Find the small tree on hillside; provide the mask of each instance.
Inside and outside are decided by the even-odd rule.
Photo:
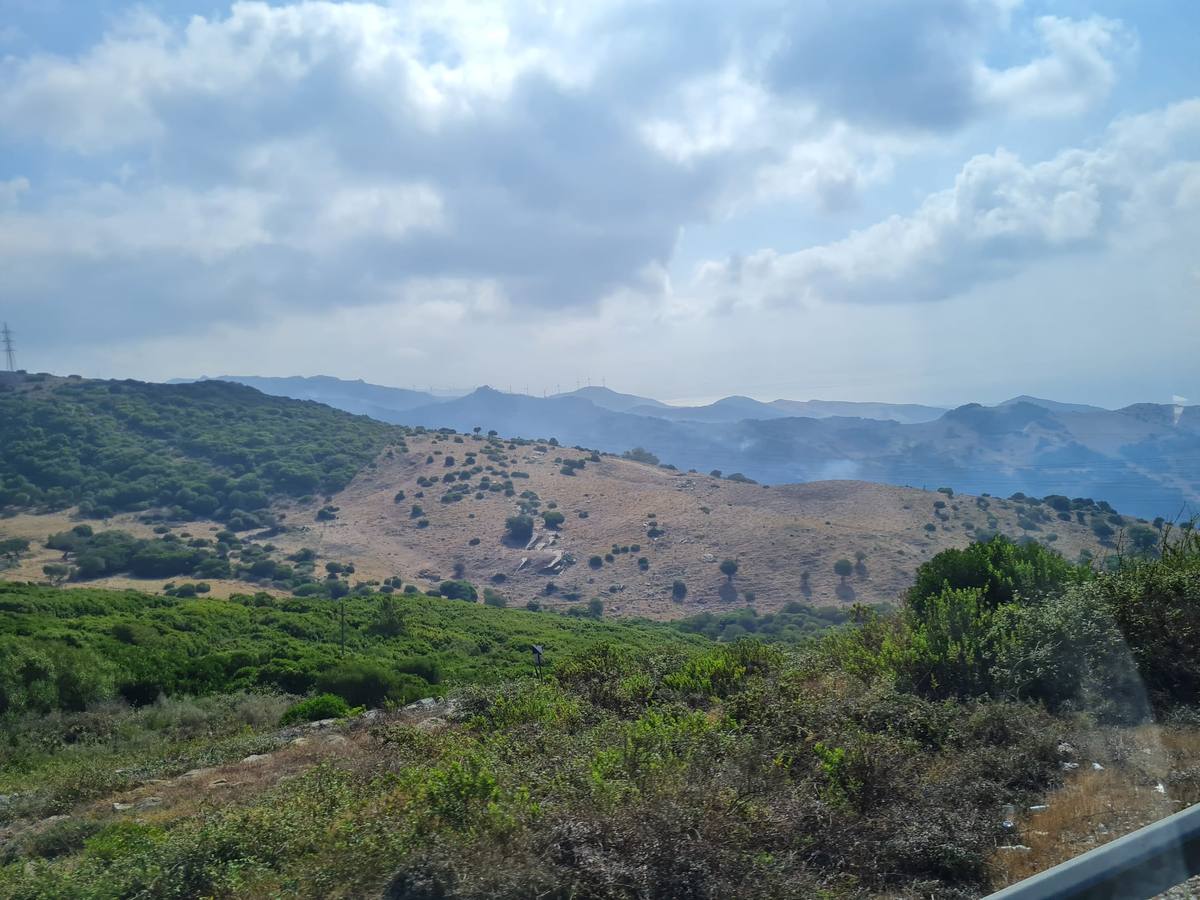
[[[834,572],[842,579],[842,583],[845,583],[845,579],[853,572],[853,565],[850,560],[844,558],[836,561],[834,565]]]
[[[70,574],[70,567],[61,563],[51,563],[43,566],[42,571],[51,581],[55,585],[61,584]]]
[[[1156,555],[1160,536],[1152,527],[1146,525],[1138,524],[1130,527],[1125,533],[1134,554],[1142,556],[1151,556]]]
[[[739,566],[735,560],[731,559],[726,559],[721,562],[719,567],[722,574],[724,574],[731,583],[733,576],[737,573]]]
[[[439,585],[439,591],[443,597],[449,599],[462,600],[474,603],[478,596],[476,588],[471,583],[464,580],[457,579],[444,581]]]
[[[660,460],[655,454],[641,447],[635,447],[622,454],[623,458],[638,462],[654,465],[659,464]]]
[[[385,594],[382,598],[370,629],[372,633],[385,637],[395,637],[403,634],[405,629],[404,620],[397,603],[393,597]]]
[[[674,600],[681,601],[687,596],[687,588],[685,583],[681,580],[674,580],[672,588],[672,596]]]
[[[556,510],[549,510],[542,513],[543,520],[547,528],[554,529],[558,529],[565,520],[564,514]]]
[[[868,571],[865,562],[867,556],[864,551],[860,550],[855,552],[855,562],[854,569],[856,574],[861,578],[866,578]]]
[[[505,524],[507,537],[515,543],[527,543],[532,536],[533,532],[533,519],[526,515],[519,515],[506,518]]]

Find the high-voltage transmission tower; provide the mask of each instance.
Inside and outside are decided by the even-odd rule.
[[[0,343],[3,343],[6,360],[7,371],[15,372],[15,357],[13,341],[13,334],[5,321],[0,332]]]

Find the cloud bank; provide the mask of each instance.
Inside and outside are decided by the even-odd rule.
[[[763,311],[947,301],[1046,261],[1095,251],[1195,214],[1197,106],[1192,100],[1116,120],[1105,132],[1041,160],[993,145],[944,172],[941,188],[839,235],[841,210],[874,208],[901,172],[994,125],[1018,133],[1100,110],[1140,57],[1136,27],[1103,17],[1036,17],[1014,0],[919,0],[913,4],[633,3],[237,2],[207,15],[156,15],[132,5],[65,54],[9,36],[0,78],[0,292],[35,314],[45,348],[106,369],[121,363],[86,348],[99,341],[148,361],[155,346],[202,356],[218,334],[230,349],[244,336],[286,373],[313,367],[287,361],[307,328],[336,334],[346,321],[388,323],[396,361],[422,359],[435,345],[459,346],[486,366],[505,360],[496,335],[541,335],[547,360],[570,361],[573,337],[615,327],[618,334],[657,328],[660,341],[700,340],[698,319],[739,315],[737,333],[749,337],[770,325]],[[679,270],[680,235],[693,226],[715,228],[784,205],[821,223],[828,240],[800,245],[786,229],[767,234],[759,251]],[[226,368],[250,371],[254,360],[231,360]]]

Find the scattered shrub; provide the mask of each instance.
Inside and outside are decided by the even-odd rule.
[[[280,724],[284,726],[299,723],[335,718],[342,718],[350,714],[350,708],[342,697],[329,693],[324,693],[300,701],[294,704],[287,709],[280,720]]]
[[[468,581],[457,579],[444,581],[438,587],[440,595],[448,599],[476,602],[478,595],[476,588]]]
[[[532,518],[527,515],[517,515],[508,517],[505,522],[506,536],[510,541],[520,544],[528,543],[533,534],[534,523]]]

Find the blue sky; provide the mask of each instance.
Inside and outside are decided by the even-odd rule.
[[[1190,2],[1103,3],[942,0],[835,2],[297,2],[0,0],[0,314],[18,334],[21,364],[33,369],[151,379],[207,373],[330,374],[401,385],[527,385],[535,392],[586,380],[675,400],[724,395],[986,403],[1024,392],[1109,405],[1200,396],[1200,253],[1200,7]]]

